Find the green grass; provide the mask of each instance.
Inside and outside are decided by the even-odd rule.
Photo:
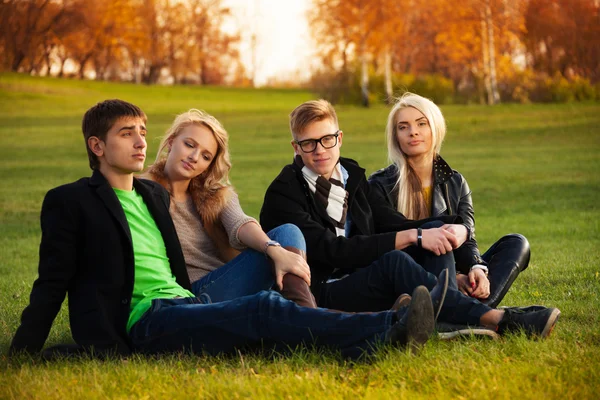
[[[152,160],[160,137],[177,113],[193,107],[206,110],[221,120],[231,135],[233,168],[231,177],[246,212],[257,217],[266,187],[292,156],[286,116],[298,104],[314,96],[304,91],[182,87],[141,86],[35,78],[6,74],[0,76],[0,313],[0,398],[319,398],[344,399],[361,397],[376,398],[596,398],[600,390],[600,209],[598,198],[600,191],[600,103],[552,105],[443,106],[450,130],[441,152],[451,166],[463,173],[473,190],[480,246],[484,250],[503,234],[517,231],[528,237],[532,248],[532,262],[507,295],[504,305],[539,304],[557,306],[562,310],[561,320],[549,340],[535,342],[517,334],[492,343],[484,341],[430,342],[417,356],[395,349],[382,349],[371,361],[354,364],[340,360],[336,355],[304,350],[289,356],[262,356],[247,354],[221,358],[176,355],[158,358],[134,357],[103,362],[91,360],[46,363],[34,358],[9,359],[6,354],[36,275],[40,205],[46,190],[89,174],[80,127],[83,112],[98,101],[118,97],[140,105],[148,114],[150,156]],[[341,127],[345,132],[343,155],[359,160],[369,173],[386,164],[383,134],[387,111],[383,106],[366,110],[347,106],[338,108]],[[67,311],[63,306],[46,343],[50,345],[70,340]]]

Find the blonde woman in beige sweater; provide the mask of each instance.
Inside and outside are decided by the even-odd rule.
[[[298,228],[291,224],[282,225],[265,234],[257,221],[243,213],[237,195],[229,182],[228,175],[231,166],[228,148],[228,134],[219,121],[203,111],[192,109],[177,117],[161,142],[155,163],[149,167],[146,177],[156,181],[164,186],[171,195],[170,211],[184,254],[187,270],[195,295],[210,298],[211,302],[224,301],[274,288],[280,291],[283,296],[303,306],[316,307],[310,288],[310,270],[306,262],[304,237]]]

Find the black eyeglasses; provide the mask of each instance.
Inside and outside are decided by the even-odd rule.
[[[340,129],[333,134],[326,135],[318,139],[308,139],[300,141],[295,141],[296,144],[300,146],[301,150],[306,153],[309,153],[315,151],[319,142],[324,149],[334,148],[337,144],[340,131]]]

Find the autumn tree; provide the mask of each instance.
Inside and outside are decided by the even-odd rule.
[[[559,73],[564,76],[577,75],[590,78],[594,82],[600,81],[600,2],[592,0],[530,0],[525,13],[525,20],[526,30],[522,36],[527,47],[529,64],[535,69],[544,72],[549,75]]]

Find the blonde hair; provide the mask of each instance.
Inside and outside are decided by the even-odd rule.
[[[429,155],[432,160],[439,154],[446,132],[446,123],[441,111],[437,105],[428,99],[413,93],[407,92],[397,100],[389,114],[386,129],[386,137],[388,152],[388,158],[391,163],[395,164],[398,170],[398,177],[395,187],[398,191],[397,210],[410,219],[420,219],[428,217],[431,211],[427,209],[421,190],[422,190],[421,182],[409,163],[406,155],[402,151],[397,139],[397,131],[396,118],[399,111],[405,108],[411,107],[421,112],[427,119],[432,131],[432,144]]]
[[[188,126],[203,126],[209,129],[212,133],[218,145],[216,155],[206,171],[191,180],[189,190],[194,200],[203,191],[213,192],[226,187],[230,186],[228,174],[231,168],[231,164],[228,146],[228,133],[217,119],[205,112],[197,109],[192,109],[177,116],[175,120],[162,139],[158,151],[154,164],[150,166],[148,171],[150,175],[161,180],[165,178],[164,171],[169,146],[176,137]]]
[[[303,103],[294,109],[289,115],[290,121],[289,120],[290,130],[293,138],[296,139],[298,134],[301,134],[311,123],[329,119],[333,121],[337,127],[339,127],[336,113],[331,103],[323,99],[313,100]]]

